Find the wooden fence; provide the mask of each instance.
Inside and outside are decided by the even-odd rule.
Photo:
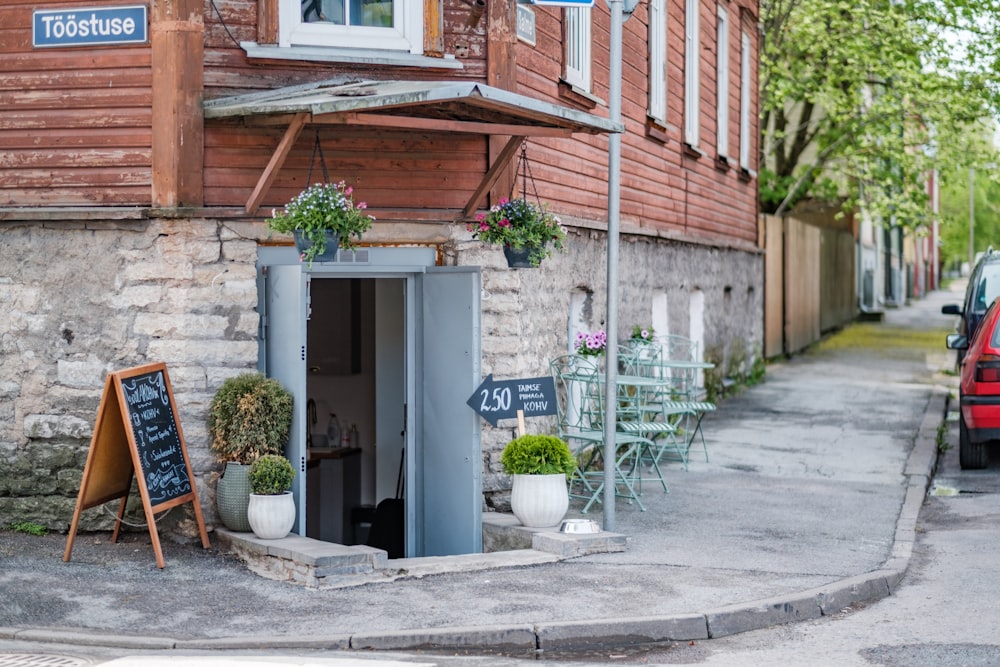
[[[764,215],[765,241],[765,356],[769,358],[799,351],[819,340],[822,334],[842,326],[853,320],[857,312],[855,254],[855,240],[850,232],[811,225],[790,217],[782,218]]]

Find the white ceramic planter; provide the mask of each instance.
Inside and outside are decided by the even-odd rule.
[[[560,523],[568,510],[568,492],[567,479],[564,474],[555,474],[551,475],[513,475],[511,503],[513,513],[524,527],[550,527]]]
[[[278,495],[266,495],[250,494],[247,516],[250,525],[255,535],[262,539],[277,539],[285,537],[289,532],[294,524],[296,512],[293,496],[291,492]]]

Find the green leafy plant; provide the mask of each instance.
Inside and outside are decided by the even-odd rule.
[[[12,522],[7,526],[10,531],[28,534],[36,536],[45,536],[48,532],[48,528],[42,525],[29,521],[19,521],[15,522]]]
[[[576,461],[566,442],[556,436],[548,435],[523,435],[509,442],[501,453],[501,463],[507,474],[535,474],[540,475],[561,473],[569,476],[576,468]]]
[[[650,326],[633,325],[632,329],[631,338],[633,340],[648,343],[654,342],[655,330]]]
[[[552,256],[552,247],[561,251],[565,250],[566,231],[558,217],[547,210],[544,205],[536,205],[522,198],[502,199],[487,212],[479,214],[475,222],[469,224],[467,228],[475,238],[487,243],[507,246],[517,249],[526,248],[530,249],[529,260],[535,267],[544,259]]]
[[[363,232],[370,230],[374,217],[364,213],[366,206],[365,202],[355,202],[352,197],[353,188],[342,181],[336,183],[317,183],[307,188],[294,198],[281,211],[274,211],[269,223],[270,229],[282,233],[298,232],[313,245],[302,252],[301,259],[311,263],[315,256],[326,252],[326,231],[339,233],[339,247],[347,249],[355,248]]]
[[[290,489],[295,475],[295,471],[288,459],[283,456],[272,454],[267,454],[256,459],[251,465],[248,475],[251,493],[259,495],[281,495]]]
[[[245,373],[226,380],[216,393],[209,407],[208,426],[212,439],[210,449],[220,462],[229,461],[237,463],[249,464],[262,455],[280,453],[289,436],[293,410],[293,397],[276,379],[266,377],[259,373]]]

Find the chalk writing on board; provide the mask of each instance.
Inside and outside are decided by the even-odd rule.
[[[124,379],[121,383],[144,478],[152,505],[156,505],[191,492],[191,483],[189,479],[169,394],[163,371],[157,371]]]

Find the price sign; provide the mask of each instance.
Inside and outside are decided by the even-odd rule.
[[[552,377],[543,377],[506,380],[495,380],[490,373],[468,400],[467,404],[494,427],[500,419],[513,418],[521,411],[524,417],[550,415],[556,414],[556,397],[554,383]]]

